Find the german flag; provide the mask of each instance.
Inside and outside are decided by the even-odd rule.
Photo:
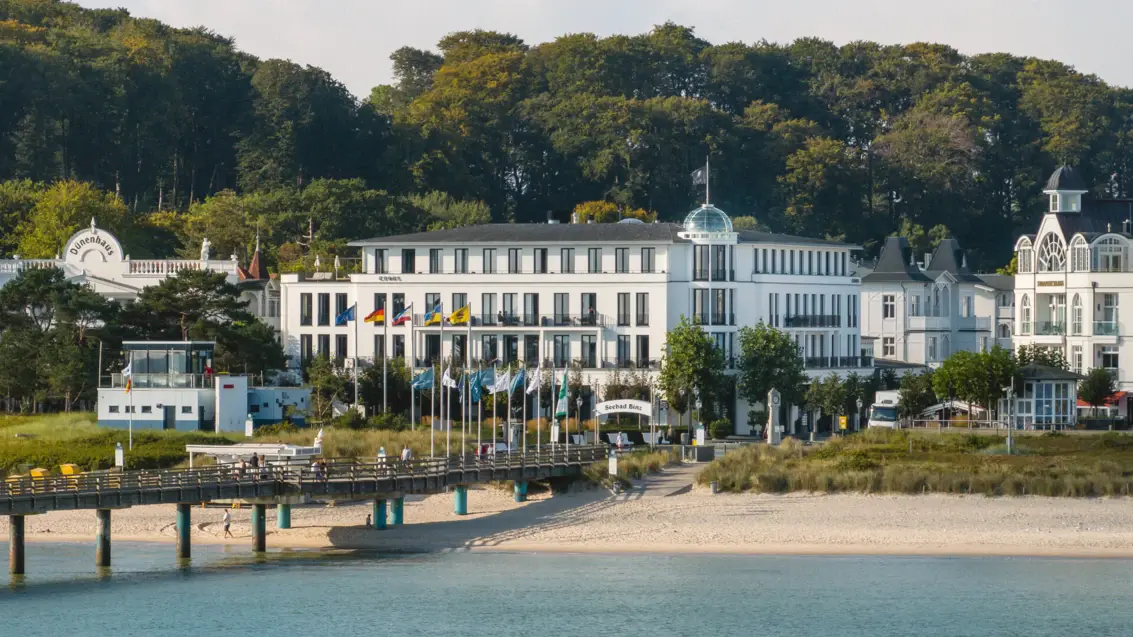
[[[385,319],[385,315],[384,308],[380,308],[371,313],[364,317],[364,322],[369,323],[384,323]]]

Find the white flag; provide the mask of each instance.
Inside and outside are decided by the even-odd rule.
[[[530,395],[538,391],[541,385],[542,371],[540,366],[532,375],[526,389],[526,394]]]
[[[494,393],[508,392],[511,384],[511,378],[510,369],[502,376],[497,376],[496,381],[491,388],[491,392]]]
[[[443,375],[442,380],[442,386],[451,388],[456,389],[460,387],[459,383],[451,377],[450,373],[450,369],[446,368]]]

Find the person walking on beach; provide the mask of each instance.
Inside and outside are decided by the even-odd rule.
[[[372,521],[371,514],[367,514],[365,521],[365,528],[369,529],[370,528],[372,527]]]
[[[223,527],[223,538],[234,537],[230,530],[231,518],[229,510],[225,509],[222,521]]]

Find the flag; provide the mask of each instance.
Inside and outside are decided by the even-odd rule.
[[[411,385],[413,389],[418,391],[431,388],[433,386],[434,378],[434,373],[433,368],[429,368],[414,378]]]
[[[446,368],[443,375],[441,382],[442,386],[451,388],[456,389],[462,386],[451,376],[449,368]]]
[[[691,174],[693,185],[706,185],[708,181],[708,171],[707,166],[696,169]]]
[[[356,303],[335,317],[335,326],[342,326],[347,325],[348,322],[356,320]]]
[[[503,376],[498,376],[491,389],[492,394],[510,391],[511,377],[510,370],[507,370]]]
[[[482,397],[482,386],[479,379],[481,374],[475,373],[470,376],[470,387],[471,399],[473,403],[477,403],[481,401]]]
[[[425,315],[424,320],[424,325],[427,326],[435,324],[440,325],[442,317],[441,312],[441,304],[438,303],[436,307]]]
[[[524,368],[520,368],[517,374],[513,378],[509,390],[509,394],[514,392],[518,389],[524,388],[525,384],[526,376]]]
[[[470,305],[466,305],[458,309],[451,314],[448,318],[449,323],[454,325],[467,323],[470,318]]]
[[[567,417],[568,411],[568,374],[566,369],[564,369],[562,380],[554,415],[556,417]]]
[[[534,373],[526,388],[526,393],[530,395],[537,392],[541,386],[542,370],[540,366]]]
[[[364,318],[364,322],[369,323],[384,323],[385,319],[385,312],[384,308],[380,308],[369,314]]]
[[[490,391],[496,384],[495,372],[494,368],[488,368],[481,371],[479,380],[482,387]]]
[[[125,392],[128,393],[132,390],[132,361],[121,371],[121,375],[125,378]]]
[[[395,315],[392,322],[393,325],[399,325],[412,321],[412,316],[411,312],[412,308],[412,303],[408,306],[407,306],[400,312]]]

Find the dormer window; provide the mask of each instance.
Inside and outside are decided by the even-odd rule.
[[[1050,195],[1050,212],[1054,213],[1060,211],[1059,204],[1059,194],[1055,193]]]

